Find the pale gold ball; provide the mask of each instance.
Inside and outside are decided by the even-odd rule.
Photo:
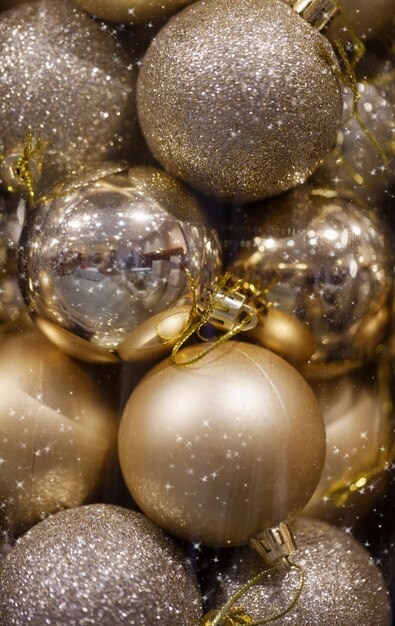
[[[320,477],[325,455],[325,441],[323,423],[314,394],[296,370],[280,357],[260,347],[240,342],[229,342],[214,350],[193,366],[176,366],[166,360],[153,369],[140,383],[130,397],[122,419],[119,436],[119,451],[122,470],[129,489],[142,510],[158,525],[178,537],[214,546],[242,545],[269,526],[297,513],[306,504]],[[180,358],[192,358],[202,350],[202,345],[187,347],[180,354]]]
[[[75,4],[97,17],[110,21],[118,23],[129,22],[135,24],[139,24],[154,21],[162,21],[166,19],[175,12],[193,1],[194,0],[73,0]]]
[[[329,520],[342,525],[353,525],[366,514],[386,488],[390,475],[384,466],[390,457],[390,451],[393,444],[391,389],[393,382],[388,361],[385,357],[376,365],[336,379],[313,383],[312,388],[318,399],[324,420],[327,440],[327,453],[324,468],[320,482],[312,498],[304,510],[304,514]]]
[[[99,487],[105,464],[113,448],[115,431],[113,410],[109,407],[99,387],[82,367],[57,350],[36,330],[2,337],[0,344],[0,383],[2,391],[0,399],[0,527],[11,537],[20,533],[50,513],[81,504]]]

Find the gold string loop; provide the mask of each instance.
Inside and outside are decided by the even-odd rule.
[[[237,279],[229,273],[215,279],[210,288],[198,299],[196,286],[189,271],[185,269],[190,286],[193,302],[188,322],[185,329],[179,337],[173,349],[171,358],[176,365],[183,366],[191,365],[199,361],[215,349],[243,331],[248,330],[256,326],[258,322],[257,311],[246,303],[246,296],[242,293],[243,283],[242,279]],[[193,358],[185,361],[178,357],[178,353],[188,340],[195,334],[203,343],[208,341],[207,337],[202,334],[207,325],[221,330],[225,333],[214,341]]]

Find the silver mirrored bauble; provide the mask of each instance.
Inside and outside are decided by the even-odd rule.
[[[119,351],[125,359],[137,360],[156,356],[169,348],[169,339],[178,335],[185,326],[190,308],[188,270],[199,290],[208,286],[220,269],[218,244],[213,232],[207,227],[197,201],[185,188],[167,174],[152,168],[133,168],[121,174],[111,174],[84,184],[76,180],[74,186],[44,203],[28,223],[24,233],[20,282],[30,310],[42,330],[53,340],[74,355],[87,360],[100,361],[113,360]]]
[[[233,270],[239,275],[261,288],[269,288],[268,298],[279,308],[294,315],[305,324],[314,337],[316,348],[304,372],[310,376],[323,376],[347,371],[373,355],[387,328],[389,320],[393,278],[393,266],[391,249],[385,235],[384,226],[375,210],[368,211],[329,192],[320,192],[301,187],[286,195],[255,208],[246,218],[244,230],[239,236],[240,248],[233,262]]]
[[[152,626],[156,624],[163,626],[196,626],[202,615],[200,590],[181,550],[172,539],[141,514],[118,507],[98,504],[61,512],[39,524],[21,538],[15,547],[0,564],[0,623],[9,626],[21,626],[27,624],[34,626],[93,626]]]
[[[286,4],[278,0],[209,0],[195,2],[171,19],[154,39],[143,60],[138,85],[138,112],[144,135],[153,154],[168,171],[205,193],[224,198],[238,198],[251,201],[276,195],[304,181],[335,142],[335,132],[341,120],[342,103],[333,50],[325,38]]]
[[[273,622],[279,626],[356,626],[360,624],[366,626],[390,626],[392,622],[389,597],[382,574],[364,548],[352,537],[339,529],[319,520],[299,518],[293,526],[298,551],[293,559],[303,568],[305,579],[301,595],[296,604],[286,614]],[[288,607],[298,588],[300,575],[294,568],[288,572],[284,569],[281,573],[274,574],[255,586],[239,599],[237,603],[252,619],[257,621],[274,615]],[[264,569],[263,560],[248,547],[240,550],[227,554],[228,564],[220,565],[215,586],[205,591],[214,610],[222,607],[229,598]]]
[[[81,10],[62,0],[41,0],[37,2],[29,1],[0,15],[0,90],[2,94],[0,101],[0,152],[6,156],[5,167],[7,173],[8,154],[12,160],[22,152],[27,132],[30,128],[35,138],[47,140],[47,147],[40,157],[44,161],[40,187],[47,189],[51,183],[60,181],[66,173],[78,172],[89,162],[115,158],[132,158],[136,148],[135,68],[119,43]]]

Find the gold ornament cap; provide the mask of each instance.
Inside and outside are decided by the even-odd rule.
[[[293,4],[293,9],[314,27],[321,32],[339,12],[340,8],[336,0],[298,0]]]
[[[261,557],[265,561],[266,566],[271,567],[277,563],[282,565],[289,569],[290,565],[288,559],[292,554],[296,552],[296,546],[294,537],[290,526],[284,522],[265,530],[255,538],[250,540],[250,545]]]

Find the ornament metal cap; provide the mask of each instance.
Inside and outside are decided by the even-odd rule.
[[[324,29],[335,16],[341,11],[338,2],[335,0],[296,0],[293,6],[294,10],[313,26],[320,31]]]
[[[289,525],[282,521],[280,524],[267,529],[255,538],[250,540],[250,545],[262,558],[267,566],[270,567],[278,563],[289,569],[290,565],[288,558],[297,550],[293,534]]]
[[[255,311],[252,307],[246,304],[246,297],[239,293],[235,293],[230,296],[219,293],[213,295],[215,302],[215,306],[211,312],[209,322],[214,327],[224,331],[230,331],[247,316],[250,317],[250,321],[243,326],[243,330],[250,330],[256,327],[259,321]],[[204,295],[197,305],[198,311],[205,311],[205,299]]]

